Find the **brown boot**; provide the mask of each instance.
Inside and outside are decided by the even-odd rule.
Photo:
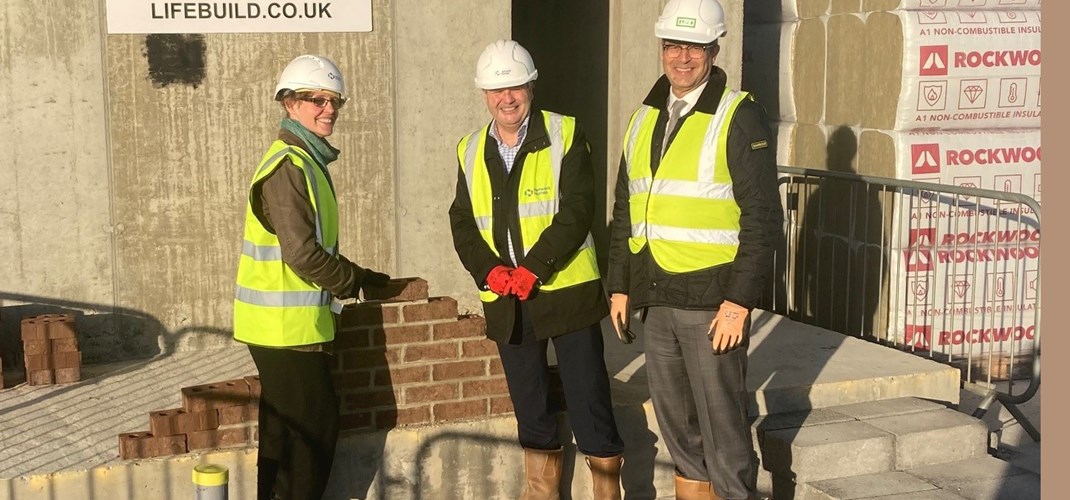
[[[585,458],[592,474],[593,494],[593,500],[621,500],[620,475],[621,468],[624,460],[621,455],[603,458],[590,456]]]
[[[562,461],[563,447],[556,450],[541,450],[524,448],[525,472],[525,488],[520,498],[522,500],[560,500],[559,489],[562,471]]]
[[[677,500],[722,500],[714,494],[710,482],[689,479],[677,474],[675,477],[675,494]]]

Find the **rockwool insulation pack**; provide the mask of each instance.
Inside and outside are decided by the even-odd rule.
[[[1039,11],[895,11],[869,13],[865,21],[865,39],[858,44],[864,46],[864,79],[860,80],[861,127],[889,130],[931,129],[1040,128],[1041,17]],[[826,115],[853,117],[852,110],[834,108],[853,103],[850,97],[839,103],[827,99]],[[846,68],[831,68],[831,61],[825,72],[829,81],[836,80]],[[834,36],[830,24],[829,41]]]
[[[895,172],[887,177],[1026,194],[1040,201],[1041,145],[1040,129],[1004,129],[1006,130],[914,131],[898,132],[892,131],[866,130],[862,132],[859,143],[859,162],[878,175]]]
[[[769,117],[774,120],[816,124],[823,119],[825,90],[825,24],[820,18],[788,23],[750,24],[744,29],[743,89],[753,93],[757,101],[765,107]]]

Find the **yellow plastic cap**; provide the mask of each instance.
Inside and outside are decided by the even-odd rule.
[[[193,467],[192,477],[193,483],[199,486],[215,486],[226,485],[228,482],[228,470],[225,466],[214,464],[200,464]]]

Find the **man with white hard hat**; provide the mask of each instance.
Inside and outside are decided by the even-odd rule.
[[[487,336],[497,343],[525,455],[525,488],[521,499],[559,499],[563,449],[558,437],[557,420],[549,405],[550,374],[547,364],[547,343],[553,340],[570,422],[579,450],[585,455],[593,477],[594,499],[621,499],[619,480],[623,448],[613,415],[600,321],[608,312],[590,231],[595,211],[595,185],[589,147],[584,133],[573,117],[537,109],[532,106],[533,86],[538,74],[529,52],[515,41],[499,40],[487,46],[477,61],[475,83],[482,93],[492,121],[461,139],[456,150],[459,167],[455,199],[449,211],[455,248],[462,263],[477,285],[487,321]]]
[[[669,0],[654,27],[660,42],[663,73],[628,123],[615,193],[607,284],[611,297],[611,317],[621,339],[627,339],[631,310],[637,309],[644,324],[643,339],[650,392],[660,431],[676,467],[675,487],[677,499],[756,499],[757,463],[748,422],[746,375],[750,314],[772,269],[774,246],[782,225],[773,143],[764,110],[747,93],[728,88],[725,72],[713,64],[719,51],[718,39],[726,33],[724,12],[717,0]]]

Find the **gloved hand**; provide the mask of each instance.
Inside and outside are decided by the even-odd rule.
[[[629,304],[629,298],[627,294],[615,293],[610,296],[610,317],[614,328],[620,341],[626,344],[634,342],[635,336],[628,327],[630,317]]]
[[[513,271],[511,275],[512,279],[509,288],[508,292],[517,296],[522,301],[526,301],[537,284],[538,278],[522,265]]]
[[[375,287],[377,288],[386,286],[391,279],[389,275],[371,270],[372,269],[367,269],[361,282],[361,287]]]
[[[709,336],[715,354],[720,354],[728,352],[739,346],[743,339],[743,331],[749,309],[726,300],[721,305],[715,318],[711,323]]]
[[[511,275],[513,268],[502,265],[498,265],[491,270],[486,277],[485,281],[489,289],[500,296],[504,296],[508,294],[508,290],[511,280]]]

